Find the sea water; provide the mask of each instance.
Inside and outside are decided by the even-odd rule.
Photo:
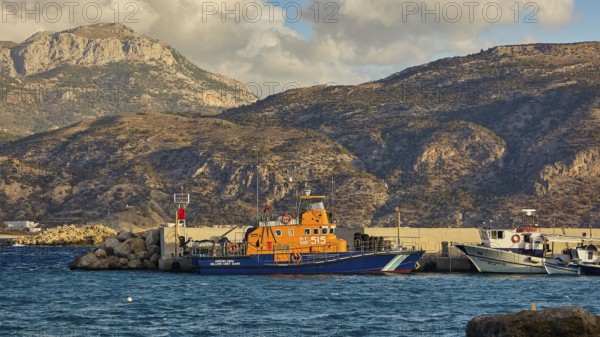
[[[516,312],[531,308],[531,302],[536,302],[538,309],[570,305],[579,305],[595,314],[600,314],[600,304],[596,290],[600,284],[600,277],[568,277],[501,275],[420,273],[407,275],[301,276],[203,276],[191,274],[150,271],[70,271],[67,266],[71,259],[90,248],[20,247],[0,247],[0,336],[111,336],[386,336],[464,336],[466,324],[474,316]]]

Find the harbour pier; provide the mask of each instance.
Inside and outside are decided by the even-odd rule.
[[[472,272],[476,271],[462,252],[451,245],[455,243],[465,243],[478,244],[481,240],[479,233],[479,228],[401,228],[401,236],[397,236],[397,228],[391,227],[372,227],[368,228],[338,228],[336,234],[348,242],[349,247],[353,245],[356,233],[399,240],[402,245],[409,249],[420,249],[426,252],[417,264],[416,272]],[[224,236],[234,241],[242,241],[248,227],[219,226],[215,227],[195,227],[191,228],[179,227],[164,227],[160,229],[161,257],[159,264],[159,269],[165,271],[191,271],[189,259],[185,257],[183,250],[177,245],[181,243],[177,237],[184,237],[183,241],[204,239]],[[538,228],[540,232],[545,234],[580,235],[584,233],[589,236],[588,230],[584,228]],[[554,249],[562,249],[560,246]]]

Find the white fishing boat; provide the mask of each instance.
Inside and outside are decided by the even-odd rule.
[[[524,227],[513,229],[480,229],[482,241],[479,245],[455,244],[456,247],[463,251],[479,272],[490,273],[549,274],[579,274],[581,265],[598,265],[600,270],[600,259],[599,254],[595,246],[588,243],[592,241],[599,241],[599,239],[586,238],[585,236],[570,236],[540,233],[536,227]],[[573,243],[577,248],[571,249],[565,249],[561,254],[554,254],[554,248],[556,243],[565,244]],[[587,240],[588,246],[583,245]]]
[[[479,272],[488,273],[515,273],[542,274],[546,273],[543,263],[544,252],[548,250],[548,246],[544,244],[544,240],[541,234],[538,230],[535,220],[535,209],[522,209],[526,216],[523,226],[511,229],[480,229],[481,243],[477,245],[461,244],[454,244],[457,248],[463,251]]]
[[[501,233],[501,236],[508,234],[515,242],[519,236],[519,241],[508,244],[502,244],[502,239],[489,239],[489,243],[484,242],[482,245],[470,245],[454,244],[457,248],[464,252],[479,272],[488,273],[515,273],[542,274],[546,273],[543,263],[543,256],[544,246],[542,237],[537,233],[535,235],[530,232],[526,235],[512,230],[482,230],[482,235],[489,235],[490,232]],[[523,242],[525,237],[528,242]]]

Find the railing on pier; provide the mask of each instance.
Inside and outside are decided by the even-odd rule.
[[[424,249],[417,244],[416,237],[378,236],[371,236],[358,233],[354,235],[354,240],[352,244],[355,251],[368,252],[398,251],[407,250],[411,251]]]
[[[247,243],[243,242],[224,241],[218,242],[207,240],[197,241],[192,242],[185,247],[188,254],[201,256],[214,257],[226,257],[245,256],[247,252]]]

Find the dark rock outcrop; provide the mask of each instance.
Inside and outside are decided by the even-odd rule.
[[[121,242],[123,242],[135,236],[134,235],[132,232],[128,231],[122,231],[118,233],[116,238]]]
[[[160,244],[160,236],[158,231],[148,231],[146,235],[146,245],[149,246],[156,246]]]
[[[120,232],[116,235],[108,238],[105,242],[90,252],[77,257],[70,265],[70,269],[99,270],[118,269],[157,269],[160,251],[159,240],[160,234],[158,229],[147,231],[139,235],[129,232]]]
[[[145,240],[141,238],[131,238],[125,242],[129,244],[131,248],[131,250],[135,253],[137,253],[142,252],[146,250],[146,247]]]
[[[467,325],[466,332],[466,337],[538,337],[542,336],[547,337],[562,337],[566,336],[573,337],[577,337],[600,336],[600,317],[593,315],[584,309],[578,306],[568,307],[551,308],[538,311],[534,311],[528,310],[513,314],[496,315],[481,317],[483,316],[473,318]]]

